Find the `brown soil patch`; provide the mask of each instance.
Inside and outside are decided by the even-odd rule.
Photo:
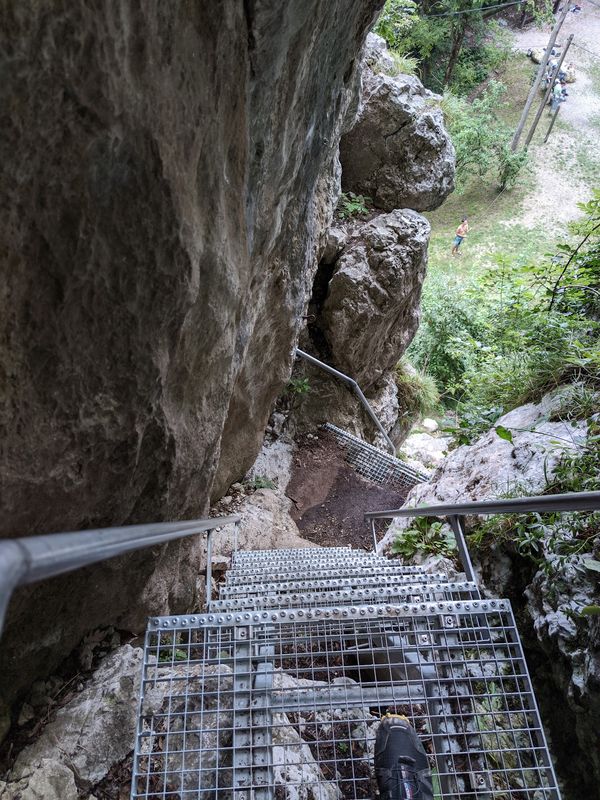
[[[359,549],[372,550],[372,537],[370,528],[363,518],[365,512],[401,507],[406,497],[406,490],[396,484],[380,485],[367,480],[358,475],[344,459],[344,452],[330,433],[320,431],[314,438],[306,437],[299,441],[293,463],[292,476],[286,491],[287,496],[293,501],[292,515],[303,537],[321,546],[349,546]]]

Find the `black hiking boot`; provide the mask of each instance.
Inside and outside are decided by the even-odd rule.
[[[427,755],[415,731],[405,716],[395,715],[386,715],[382,720],[376,735],[374,763],[377,783],[382,800],[433,800],[433,792],[430,769]]]

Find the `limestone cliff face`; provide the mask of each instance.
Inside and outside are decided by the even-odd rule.
[[[3,274],[0,304],[3,342],[0,354],[4,401],[1,412],[3,513],[0,533],[11,536],[128,522],[194,517],[205,513],[210,495],[244,472],[257,453],[270,406],[288,373],[291,355],[312,278],[319,239],[331,220],[333,198],[326,189],[335,173],[339,140],[346,111],[353,101],[357,62],[367,30],[383,0],[317,0],[161,3],[58,1],[50,5],[24,0],[0,8],[1,51],[7,54],[1,85],[3,133],[0,143],[3,212],[0,222]],[[124,626],[139,626],[146,614],[192,604],[200,547],[186,543],[42,585],[15,597],[3,641],[2,686],[9,696],[67,652],[86,629],[107,621]]]

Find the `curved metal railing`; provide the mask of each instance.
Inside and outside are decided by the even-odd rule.
[[[385,440],[393,455],[396,456],[396,449],[388,434],[379,420],[357,382],[348,376],[296,347],[295,353],[299,357],[311,364],[320,368],[347,384],[354,392],[365,409],[370,418],[377,428]]]

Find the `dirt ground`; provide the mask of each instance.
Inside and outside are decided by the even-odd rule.
[[[362,517],[368,511],[398,508],[404,503],[406,491],[395,485],[379,485],[360,477],[344,459],[343,450],[329,433],[319,431],[317,438],[305,438],[300,441],[293,462],[292,476],[285,493],[293,501],[292,516],[296,522],[303,537],[321,546],[341,546],[348,545],[354,548],[372,550],[372,538],[370,528]]]

